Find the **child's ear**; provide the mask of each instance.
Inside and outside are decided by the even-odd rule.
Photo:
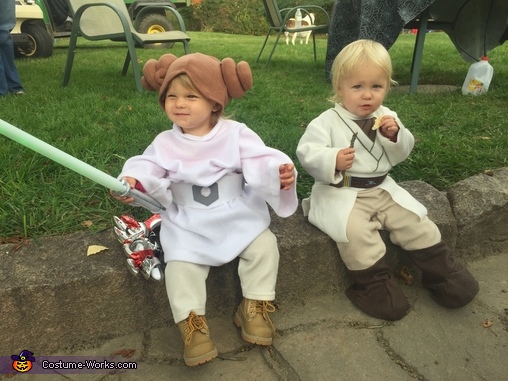
[[[220,109],[220,105],[217,103],[215,103],[212,108],[212,111],[215,112],[219,111]]]

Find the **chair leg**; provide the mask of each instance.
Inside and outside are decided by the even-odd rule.
[[[130,62],[130,53],[128,49],[124,62],[124,63],[121,74],[123,75],[121,76],[126,76]]]
[[[190,49],[188,41],[184,40],[182,41],[184,48],[185,55],[186,54],[190,54]]]
[[[316,48],[316,46],[315,33],[312,33],[313,42],[314,52],[314,60],[317,61]]]
[[[419,74],[423,52],[424,44],[428,22],[429,14],[429,10],[428,8],[420,14],[419,28],[417,32],[415,45],[413,55],[411,67],[411,73],[410,94],[413,94],[417,92],[417,87],[419,78]]]
[[[264,49],[268,39],[270,35],[270,31],[269,31],[266,37],[262,47],[257,57],[256,62],[258,62],[262,53]]]
[[[141,82],[141,77],[139,64],[137,60],[137,56],[134,44],[131,39],[131,42],[127,38],[128,50],[122,71],[122,75],[125,76],[128,70],[129,62],[130,61],[132,66],[134,79],[135,80],[136,90],[142,93],[143,89]]]
[[[73,30],[75,27],[76,30],[71,32],[71,34],[68,51],[65,69],[64,73],[64,77],[62,82],[62,86],[64,86],[64,87],[68,85],[73,64],[74,55],[76,47],[78,31],[77,32],[77,25],[73,25]]]
[[[265,68],[267,66],[270,61],[272,56],[274,52],[276,47],[277,47],[278,42],[282,33],[282,30],[280,30],[277,35],[276,38],[276,39],[270,54],[265,64]]]
[[[136,89],[138,92],[142,92],[143,90],[143,88],[141,82],[141,77],[139,65],[137,61],[137,58],[131,60],[132,62],[133,71],[135,83],[136,85]]]

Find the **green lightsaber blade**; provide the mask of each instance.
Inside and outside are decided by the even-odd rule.
[[[33,136],[12,125],[1,119],[0,120],[0,133],[26,147],[58,163],[123,196],[133,196],[140,205],[153,211],[160,210],[165,210],[163,206],[151,197],[130,187],[126,182],[117,179],[84,162]]]

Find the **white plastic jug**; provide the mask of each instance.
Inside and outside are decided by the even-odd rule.
[[[296,11],[295,16],[295,26],[296,28],[300,28],[302,25],[302,13],[299,7]]]
[[[490,64],[487,57],[483,56],[480,61],[472,64],[469,69],[466,78],[462,87],[462,92],[464,95],[469,94],[478,95],[487,92],[490,85],[493,74],[493,68]]]

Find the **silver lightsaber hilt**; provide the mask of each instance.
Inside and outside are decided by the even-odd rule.
[[[123,197],[133,197],[136,202],[141,206],[146,208],[155,213],[166,210],[165,207],[152,197],[147,194],[140,191],[136,189],[132,189],[128,183],[124,179],[120,179],[126,190],[122,192],[113,192],[116,194]]]

